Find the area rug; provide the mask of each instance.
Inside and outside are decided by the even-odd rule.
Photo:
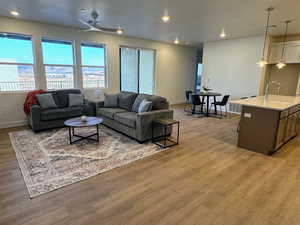
[[[164,150],[151,143],[141,144],[123,135],[103,126],[100,131],[100,142],[98,143],[88,140],[84,140],[73,145],[69,145],[68,130],[65,128],[35,133],[30,130],[26,130],[9,133],[12,144],[30,196],[32,198],[37,196],[88,178],[112,169],[129,163],[134,161],[157,153]],[[93,128],[82,128],[77,131],[82,135],[87,135],[94,131]]]

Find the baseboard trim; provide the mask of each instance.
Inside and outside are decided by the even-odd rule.
[[[4,122],[0,123],[0,129],[7,128],[22,126],[27,125],[27,120],[19,120],[21,121],[16,121]]]

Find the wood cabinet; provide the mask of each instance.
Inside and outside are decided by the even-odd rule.
[[[275,110],[249,106],[243,106],[241,119],[240,124],[240,129],[238,140],[238,146],[253,151],[265,154],[270,154],[276,151],[290,140],[297,135],[297,124],[300,112],[300,106],[297,105],[286,110],[282,111]]]
[[[288,42],[286,43],[286,47],[284,57],[286,63],[300,63],[300,42],[294,42],[296,41],[292,42]],[[271,64],[275,64],[281,61],[282,50],[283,44],[279,42],[277,43],[273,43],[271,46],[270,54],[269,57],[269,61]]]
[[[287,122],[287,118],[284,118],[280,120],[277,133],[276,144],[276,149],[280,148],[285,142],[285,134]]]
[[[295,106],[288,110],[281,112],[281,120],[280,118],[278,129],[276,143],[276,149],[280,148],[283,144],[289,141],[289,140],[297,135],[297,124],[299,116],[298,106]]]

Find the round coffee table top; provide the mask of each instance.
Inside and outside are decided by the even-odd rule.
[[[73,127],[85,127],[94,126],[102,123],[103,121],[103,119],[102,118],[94,117],[87,117],[87,121],[85,122],[84,123],[81,119],[81,117],[75,117],[77,118],[73,118],[65,121],[64,123],[66,126]]]

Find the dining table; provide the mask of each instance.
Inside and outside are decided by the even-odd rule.
[[[217,107],[218,106],[214,105],[214,113],[210,113],[209,108],[210,107],[209,102],[210,104],[210,100],[211,96],[213,98],[213,102],[216,102],[216,97],[218,96],[222,96],[222,94],[217,92],[205,91],[207,92],[203,91],[198,93],[197,94],[202,97],[202,102],[206,97],[206,113],[205,111],[204,116],[208,117],[213,116],[217,116]],[[203,109],[201,106],[201,110],[203,113]]]

